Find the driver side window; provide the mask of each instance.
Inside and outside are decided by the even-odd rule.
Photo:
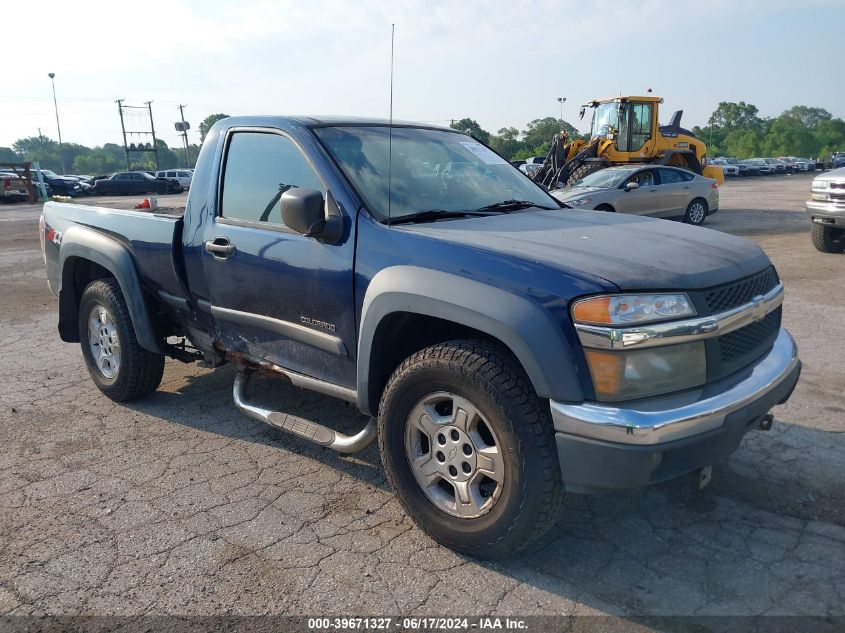
[[[230,140],[224,169],[221,215],[226,218],[258,222],[281,223],[279,201],[282,194],[290,188],[301,187],[313,189],[323,192],[325,188],[311,165],[296,145],[286,137],[275,133],[253,132],[235,132]]]
[[[645,170],[638,172],[630,177],[627,182],[634,182],[638,183],[640,187],[649,187],[654,186],[655,182],[654,173],[650,170]]]

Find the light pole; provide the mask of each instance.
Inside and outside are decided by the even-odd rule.
[[[51,79],[54,101],[54,105],[57,123],[58,138],[59,144],[59,154],[62,173],[63,175],[66,173],[63,155],[63,149],[61,133],[59,119],[54,81],[55,73],[51,72],[47,76]]]
[[[563,118],[563,104],[566,100],[566,97],[557,97],[557,101],[559,102],[560,106],[560,125],[562,128]]]

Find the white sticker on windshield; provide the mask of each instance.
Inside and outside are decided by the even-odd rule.
[[[460,141],[460,144],[480,159],[487,164],[506,164],[507,161],[477,141]]]

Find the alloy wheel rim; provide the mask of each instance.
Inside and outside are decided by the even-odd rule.
[[[112,380],[118,373],[120,366],[121,352],[120,342],[114,321],[110,313],[102,306],[98,304],[91,309],[88,320],[89,348],[96,367],[103,376]]]
[[[413,406],[405,422],[405,452],[413,475],[426,497],[439,509],[453,516],[466,519],[478,518],[491,510],[500,497],[505,481],[504,460],[500,444],[492,428],[478,409],[467,399],[450,392],[441,391],[426,395]]]
[[[705,212],[702,203],[695,203],[690,209],[690,218],[692,222],[697,224],[703,221]]]

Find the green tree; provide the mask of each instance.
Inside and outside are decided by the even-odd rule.
[[[519,138],[521,134],[515,127],[508,127],[506,128],[501,128],[498,133],[490,136],[490,146],[497,152],[510,160],[522,147],[523,143]]]
[[[467,133],[477,140],[485,144],[489,144],[491,136],[490,133],[483,129],[474,119],[468,118],[464,118],[457,121],[452,122],[450,126],[453,129]]]
[[[20,157],[12,148],[6,147],[0,147],[0,162],[5,163],[16,162],[20,162]]]
[[[816,150],[815,138],[812,132],[800,119],[791,117],[784,114],[774,120],[765,138],[763,149],[766,154],[772,156],[781,156],[785,155],[796,156],[812,156]]]
[[[199,127],[201,139],[201,142],[203,142],[208,132],[214,124],[218,121],[229,117],[229,115],[221,113],[216,114],[212,114],[207,117],[200,123]]]
[[[778,118],[795,122],[811,130],[816,130],[820,124],[833,118],[831,113],[822,108],[816,107],[811,107],[800,105],[796,105],[781,114]]]
[[[733,157],[741,159],[750,158],[761,155],[761,148],[762,136],[759,131],[752,129],[738,129],[727,134],[720,153]],[[713,151],[711,155],[716,155]]]
[[[113,143],[107,143],[102,146],[89,149],[87,153],[77,157],[74,161],[73,165],[73,169],[76,173],[94,176],[120,171],[126,169],[126,160],[123,146]]]
[[[836,117],[835,119],[826,120],[819,123],[814,132],[815,146],[815,152],[810,156],[828,158],[832,152],[841,151],[845,150],[845,121]]]
[[[61,171],[61,163],[59,159],[58,143],[47,137],[43,137],[43,152],[42,149],[42,140],[37,135],[16,140],[13,146],[13,151],[19,155],[18,161],[22,160],[32,162],[39,162],[40,167],[44,169],[49,169],[58,173]],[[73,163],[66,158],[65,163],[67,168]]]
[[[547,151],[555,135],[563,131],[569,134],[571,139],[575,139],[580,138],[580,134],[575,127],[567,122],[554,117],[545,117],[541,119],[536,119],[528,123],[526,131],[524,133],[523,140],[528,148],[538,148],[545,145]]]
[[[738,103],[732,102],[720,102],[715,110],[711,115],[708,121],[708,125],[720,128],[725,128],[729,131],[749,127],[759,127],[762,121],[758,115],[760,110],[755,106],[742,101]]]

